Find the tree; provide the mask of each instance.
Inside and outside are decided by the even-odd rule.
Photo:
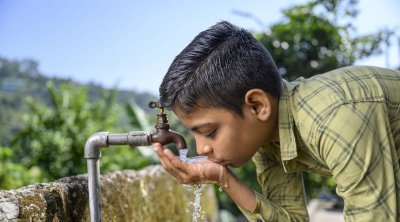
[[[352,24],[352,22],[358,13],[356,0],[314,0],[304,5],[300,5],[292,7],[283,11],[284,17],[283,21],[272,25],[270,29],[262,33],[255,33],[256,38],[269,50],[276,62],[278,67],[285,79],[293,80],[299,77],[308,77],[337,68],[354,64],[355,60],[382,53],[382,47],[393,34],[393,31],[386,29],[371,34],[360,36],[356,36],[356,30]]]

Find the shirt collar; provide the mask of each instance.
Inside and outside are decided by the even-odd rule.
[[[290,101],[293,95],[294,91],[298,84],[297,82],[290,82],[283,80],[282,94],[279,100],[279,127],[280,147],[281,157],[282,161],[287,161],[295,158],[298,156],[297,149],[296,141],[294,131],[294,120],[292,110],[293,105]]]

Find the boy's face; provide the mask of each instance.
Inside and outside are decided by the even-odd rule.
[[[178,109],[175,110],[175,114],[192,133],[196,141],[196,147],[198,155],[207,155],[209,160],[225,165],[230,165],[234,167],[239,167],[245,164],[255,153],[260,146],[269,141],[274,136],[275,120],[265,121],[260,121],[256,114],[249,109],[243,108],[243,118],[233,112],[226,109],[218,108],[198,108],[189,114],[185,114]]]

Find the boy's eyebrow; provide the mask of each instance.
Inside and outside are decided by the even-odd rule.
[[[189,128],[190,131],[194,131],[198,130],[198,129],[208,125],[211,125],[213,123],[207,122],[205,123],[203,123]]]

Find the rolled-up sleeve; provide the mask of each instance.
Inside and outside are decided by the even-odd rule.
[[[262,194],[256,193],[257,206],[255,212],[250,212],[244,209],[240,209],[249,221],[307,221],[309,220],[304,198],[303,182],[301,173],[285,173],[283,167],[274,158],[267,154],[258,152],[253,158],[257,168],[257,172],[258,180],[262,188]]]

